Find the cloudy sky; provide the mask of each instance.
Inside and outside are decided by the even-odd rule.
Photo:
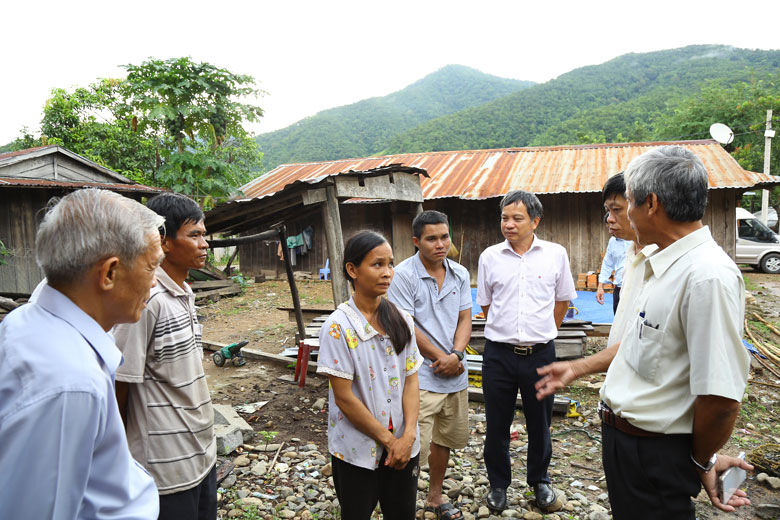
[[[50,88],[84,86],[102,77],[122,77],[121,64],[139,64],[150,56],[163,59],[186,56],[255,77],[258,87],[268,94],[256,102],[266,110],[264,120],[250,130],[259,133],[281,128],[324,109],[394,92],[447,64],[463,64],[497,76],[544,82],[577,67],[601,63],[625,53],[651,51],[705,43],[726,44],[745,48],[780,49],[777,33],[761,22],[779,19],[780,1],[761,2],[762,8],[719,0],[706,3],[659,0],[652,2],[588,2],[561,0],[554,2],[475,0],[313,1],[288,0],[212,1],[135,0],[131,1],[40,0],[6,2],[1,11],[0,46],[3,64],[0,79],[0,145],[15,139],[24,125],[36,130]]]

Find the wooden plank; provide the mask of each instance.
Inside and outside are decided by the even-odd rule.
[[[322,207],[327,247],[330,260],[333,297],[334,302],[340,303],[348,300],[350,296],[350,290],[342,268],[344,259],[343,254],[344,244],[340,214],[338,201],[336,197],[336,188],[329,185],[326,189],[327,198]]]
[[[320,188],[318,189],[314,189],[302,192],[302,197],[303,205],[310,205],[325,202],[326,198],[326,188]]]
[[[391,204],[392,208],[392,233],[391,237],[394,261],[396,265],[415,254],[415,247],[412,238],[413,232],[412,227],[412,223],[414,216],[407,211],[398,203],[395,202]]]
[[[226,280],[197,281],[196,281],[191,284],[193,291],[210,288],[220,288],[224,287],[239,286],[232,279],[228,279]]]
[[[296,360],[291,358],[262,351],[258,349],[242,348],[241,351],[245,358],[272,361],[283,364],[288,365],[291,363],[295,363]],[[202,341],[203,349],[211,351],[216,351],[228,345],[203,339]],[[307,373],[316,373],[317,366],[316,362],[309,361],[307,371]]]
[[[340,199],[353,198],[386,199],[390,200],[422,203],[423,199],[417,175],[397,172],[391,174],[366,177],[361,180],[356,177],[348,176],[334,176],[335,186],[336,197]],[[416,182],[411,181],[407,178],[414,178]]]
[[[226,296],[239,294],[243,291],[239,285],[235,287],[230,287],[220,288],[199,292],[195,294],[196,299],[199,300],[206,299],[211,296],[217,295],[222,296]]]

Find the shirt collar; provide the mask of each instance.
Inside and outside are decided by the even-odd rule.
[[[65,295],[49,285],[45,285],[41,290],[36,303],[48,312],[68,323],[81,334],[97,354],[112,375],[115,373],[121,362],[122,356],[116,346],[112,336],[108,333],[90,316]]]
[[[161,266],[158,266],[155,273],[157,279],[157,283],[163,288],[169,292],[174,296],[180,297],[181,296],[187,296],[192,293],[192,289],[185,282],[185,287],[178,285]]]
[[[348,301],[337,306],[344,313],[355,329],[359,337],[362,341],[366,341],[379,334],[368,322],[355,305],[352,295]]]
[[[657,277],[662,275],[675,261],[693,249],[706,242],[712,239],[708,225],[703,227],[679,239],[664,249],[656,252],[648,257],[648,261],[654,273]]]
[[[543,247],[542,242],[534,233],[532,243],[526,253],[536,248],[540,249]],[[512,247],[507,238],[502,244],[502,251],[509,251],[515,255],[522,256],[517,254]]]
[[[420,258],[419,250],[413,257],[412,261],[415,268],[416,273],[419,278],[433,278],[433,276],[428,273],[425,267]],[[449,266],[449,262],[446,257],[443,261],[445,272],[451,271],[451,267]]]

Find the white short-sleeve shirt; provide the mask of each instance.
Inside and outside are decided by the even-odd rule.
[[[714,241],[707,227],[703,227],[651,255],[645,263],[645,282],[635,299],[639,313],[627,316],[627,324],[618,353],[609,368],[602,393],[604,401],[615,412],[636,426],[649,431],[671,434],[692,432],[694,400],[699,395],[716,395],[741,402],[749,372],[749,357],[742,343],[744,311],[744,282],[739,270],[731,259]]]
[[[408,313],[401,311],[412,332],[411,340],[400,353],[396,353],[389,337],[379,334],[362,315],[351,297],[348,302],[341,304],[327,319],[320,332],[320,346],[317,372],[353,381],[352,391],[382,425],[389,429],[391,418],[395,437],[400,437],[404,430],[403,393],[406,377],[417,372],[422,363],[422,357],[417,347],[412,320]],[[377,468],[384,449],[376,440],[358,430],[338,408],[332,388],[329,391],[328,429],[329,452],[334,456],[353,465],[373,470]],[[419,454],[419,427],[412,451],[412,456]]]

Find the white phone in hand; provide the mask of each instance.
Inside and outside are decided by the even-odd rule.
[[[732,466],[722,473],[718,479],[718,490],[719,498],[722,504],[727,504],[734,493],[744,481],[746,477],[746,470],[735,466]],[[745,453],[741,452],[737,458],[745,460]]]

